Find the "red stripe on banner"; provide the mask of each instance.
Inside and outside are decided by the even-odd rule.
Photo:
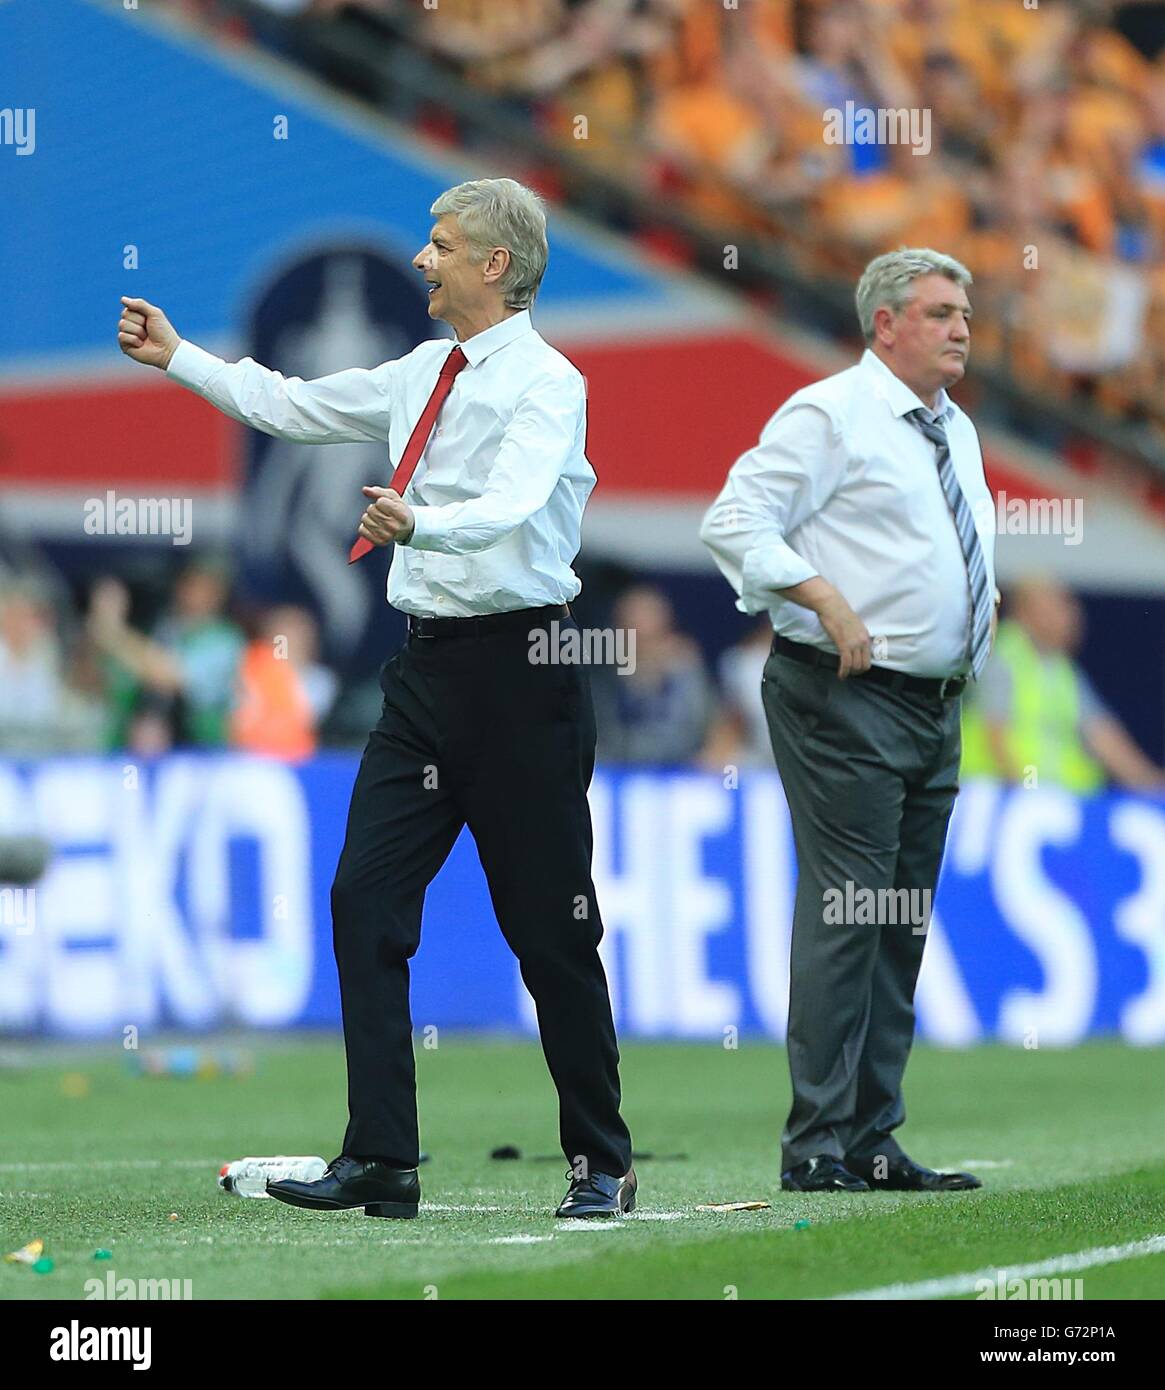
[[[1000,463],[988,449],[984,449],[984,469],[988,485],[993,494],[1005,493],[1008,500],[1020,499],[1027,500],[1056,497],[1064,494],[1040,486],[1030,475],[1022,474],[1011,467]]]
[[[79,386],[7,393],[0,397],[0,486],[26,486],[36,483],[62,487],[79,484],[106,486],[149,485],[150,491],[184,484],[200,488],[218,488],[235,485],[239,426],[191,393],[173,384],[143,388]]]
[[[732,462],[756,443],[764,423],[785,399],[820,374],[765,342],[740,334],[636,343],[565,345],[566,353],[588,379],[588,454],[599,476],[600,497],[626,492],[709,499],[719,491]],[[60,488],[133,486],[153,492],[186,486],[209,491],[235,488],[242,456],[242,428],[187,390],[168,383],[141,387],[80,385],[0,393],[0,486]],[[1035,478],[988,456],[987,472],[990,485],[1015,499],[1050,495]]]
[[[766,421],[791,394],[819,379],[820,373],[753,337],[728,335],[688,340],[606,346],[586,345],[564,349],[588,380],[588,455],[598,474],[601,495],[624,491],[711,496],[720,491],[729,468],[741,454],[755,445]],[[1010,499],[1054,496],[1030,476],[1003,465],[985,450],[986,475],[993,492],[1004,490]]]
[[[764,344],[744,336],[728,335],[685,340],[650,341],[632,344],[566,346],[564,350],[588,381],[588,455],[597,473],[601,490],[710,495],[718,492],[735,457],[755,444],[762,426],[784,399],[814,379],[813,373],[791,359],[779,356]]]

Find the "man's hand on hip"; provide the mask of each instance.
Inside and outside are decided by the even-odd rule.
[[[118,326],[118,342],[123,353],[138,362],[166,370],[181,339],[163,312],[143,299],[121,296],[123,308]]]
[[[845,679],[852,674],[859,674],[869,670],[871,663],[871,636],[865,625],[840,593],[836,591],[834,596],[817,609],[818,617],[824,629],[837,648],[839,656],[839,679]]]
[[[825,631],[836,646],[839,656],[838,678],[845,679],[850,675],[864,673],[871,666],[871,636],[864,624],[839,591],[819,574],[779,592],[783,597],[810,609],[816,613]]]
[[[375,486],[365,486],[362,490],[366,497],[373,499],[363,515],[357,533],[376,546],[383,546],[393,542],[406,543],[411,536],[414,528],[413,510],[403,502],[396,490]]]

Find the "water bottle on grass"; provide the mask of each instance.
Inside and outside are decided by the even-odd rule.
[[[267,1197],[266,1182],[288,1179],[309,1182],[317,1180],[324,1175],[327,1165],[323,1158],[315,1156],[276,1156],[272,1157],[246,1157],[222,1166],[217,1181],[221,1190],[238,1196],[261,1198]]]

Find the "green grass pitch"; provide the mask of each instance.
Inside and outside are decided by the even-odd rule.
[[[205,1079],[131,1077],[114,1046],[67,1049],[9,1044],[0,1066],[0,1231],[5,1252],[40,1236],[55,1267],[44,1274],[20,1264],[0,1264],[0,1299],[83,1298],[90,1278],[190,1279],[194,1299],[231,1298],[818,1298],[1035,1261],[1165,1234],[1165,1112],[1162,1051],[1099,1042],[1068,1051],[984,1048],[960,1052],[918,1047],[907,1072],[904,1147],[921,1163],[977,1168],[986,1187],[971,1194],[800,1195],[779,1191],[778,1138],[790,1096],[783,1050],[745,1040],[735,1052],[710,1044],[624,1044],[625,1108],[637,1149],[657,1154],[637,1163],[641,1198],[635,1215],[616,1222],[557,1222],[551,1212],[565,1190],[565,1163],[556,1154],[556,1101],[536,1043],[442,1034],[435,1050],[418,1049],[423,1141],[433,1158],[422,1170],[423,1205],[416,1221],[375,1220],[356,1212],[323,1214],[219,1194],[214,1181],[220,1162],[246,1154],[311,1153],[335,1157],[346,1119],[344,1061],[338,1037],[252,1038],[253,1075]],[[1165,1252],[1083,1270],[1084,1298],[1165,1298]],[[769,1200],[772,1209],[738,1214],[700,1212],[699,1203]],[[504,1143],[520,1146],[518,1161],[491,1161],[488,1151]]]

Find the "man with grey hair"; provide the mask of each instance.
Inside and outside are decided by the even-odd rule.
[[[557,1216],[618,1216],[636,1204],[630,1136],[620,1114],[618,1053],[606,979],[597,948],[603,931],[591,875],[592,833],[587,798],[595,754],[595,724],[588,683],[580,665],[535,660],[551,633],[576,627],[568,606],[582,587],[571,566],[595,475],[585,455],[586,397],[582,374],[535,331],[529,314],[548,262],[545,215],[537,195],[508,178],[461,183],[431,205],[436,221],[412,264],[426,281],[430,316],[450,323],[457,338],[428,340],[399,360],[310,380],[287,378],[248,359],[231,365],[179,337],[160,310],[141,299],[124,298],[118,338],[123,351],[203,395],[230,416],[274,435],[308,444],[387,439],[393,486],[370,485],[350,561],[393,543],[387,600],[409,615],[407,645],[382,667],[383,712],[362,757],[331,897],[348,1066],[349,1122],[341,1153],[317,1182],[272,1182],[270,1195],[315,1211],[363,1207],[370,1216],[409,1217],[417,1215],[419,1146],[408,964],[419,945],[424,894],[466,824],[475,838],[498,920],[536,1005],[543,1048],[560,1100],[560,1134],[572,1181]]]
[[[972,1175],[934,1172],[909,1160],[892,1134],[905,1120],[901,1084],[914,1032],[913,997],[959,773],[960,694],[983,669],[995,632],[994,515],[975,428],[946,392],[964,376],[970,337],[969,272],[956,260],[928,249],[905,249],[873,259],[857,285],[857,309],[867,348],[858,364],[794,393],[768,421],[757,445],[737,459],[700,532],[747,614],[769,611],[775,634],[761,685],[773,749],[788,801],[799,864],[791,945],[788,1053],[794,1099],[782,1138],[782,1187],[789,1190],[953,1190],[980,1186]]]

